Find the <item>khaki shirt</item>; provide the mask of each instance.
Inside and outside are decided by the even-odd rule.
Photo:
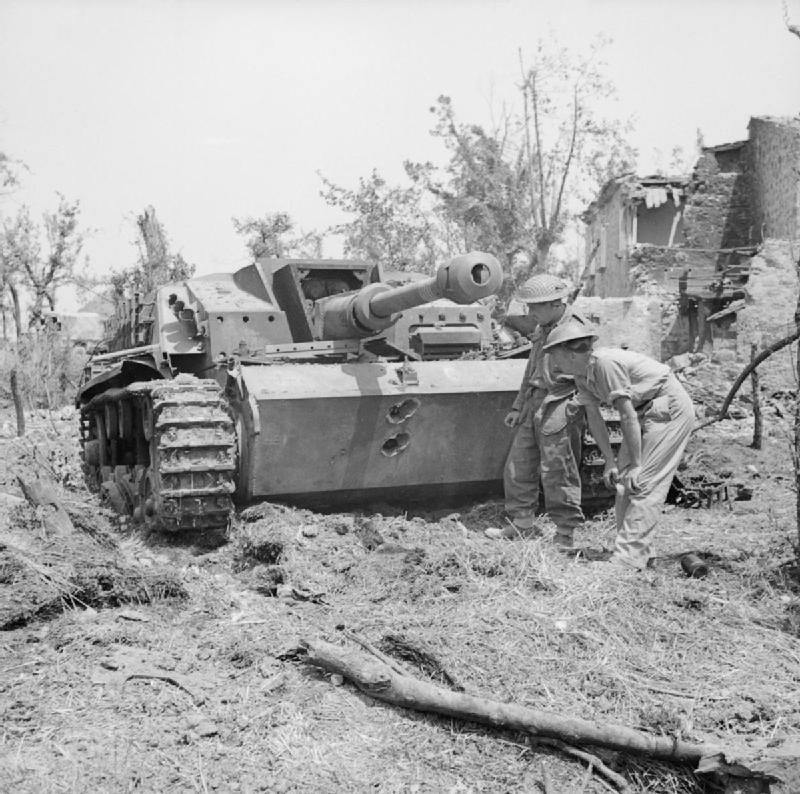
[[[669,367],[644,354],[619,348],[599,348],[594,350],[589,360],[585,377],[576,377],[575,381],[578,389],[578,401],[585,405],[604,405],[613,406],[613,401],[619,397],[629,397],[635,409],[640,409],[660,393],[666,383],[671,371]]]
[[[532,397],[537,390],[560,396],[568,394],[575,390],[575,382],[572,376],[561,373],[553,374],[550,364],[550,357],[548,353],[543,352],[542,348],[546,343],[550,332],[557,326],[570,321],[590,325],[584,318],[573,312],[571,307],[567,306],[561,318],[555,322],[544,326],[537,326],[529,338],[532,346],[520,388],[511,409],[522,412],[526,404]]]

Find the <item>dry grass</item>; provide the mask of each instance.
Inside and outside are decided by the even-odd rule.
[[[728,747],[750,746],[800,735],[798,616],[800,584],[791,566],[794,500],[777,444],[758,455],[742,446],[740,426],[729,423],[700,439],[707,453],[724,446],[731,473],[752,485],[755,498],[702,510],[671,509],[663,515],[657,565],[641,574],[620,575],[604,564],[582,562],[557,554],[549,537],[524,541],[489,541],[482,530],[501,519],[496,501],[449,515],[325,515],[267,505],[245,512],[226,546],[208,553],[126,539],[120,552],[146,571],[169,565],[189,595],[185,603],[153,603],[133,622],[115,608],[88,613],[79,610],[1,636],[0,701],[4,709],[0,787],[29,792],[70,790],[366,792],[540,791],[546,775],[557,792],[600,792],[608,789],[578,762],[532,744],[529,738],[398,709],[374,701],[306,666],[296,651],[301,636],[345,641],[343,628],[391,654],[403,646],[402,662],[417,675],[441,682],[444,673],[472,694]],[[686,794],[713,790],[687,770],[604,752],[604,761],[632,781],[635,791]],[[704,553],[711,569],[706,579],[687,580],[673,555],[689,549]],[[609,545],[614,531],[608,516],[590,521],[581,540],[593,546]],[[119,680],[122,671],[142,668],[178,677],[199,700],[159,678]]]

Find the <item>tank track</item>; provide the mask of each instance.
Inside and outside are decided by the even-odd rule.
[[[115,509],[154,530],[172,532],[227,528],[233,513],[234,478],[236,470],[236,435],[229,407],[217,382],[182,375],[174,380],[135,383],[120,389],[111,389],[93,398],[81,411],[81,430],[84,467],[87,479]]]
[[[609,506],[613,503],[616,493],[613,488],[609,489],[603,481],[603,475],[605,460],[595,440],[589,430],[585,427],[582,438],[582,451],[580,465],[580,471],[582,490],[582,502],[584,507],[591,510],[602,509]],[[613,451],[617,454],[622,443],[623,438],[619,419],[615,411],[600,407],[601,413],[606,425]]]

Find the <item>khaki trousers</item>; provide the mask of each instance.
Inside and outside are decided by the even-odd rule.
[[[642,459],[638,493],[629,493],[619,488],[615,503],[615,511],[617,532],[613,559],[638,568],[644,568],[653,551],[652,541],[657,522],[695,422],[694,408],[691,399],[676,378],[671,375],[661,392],[639,418],[642,432]],[[630,458],[624,444],[617,461],[621,472],[630,462]]]

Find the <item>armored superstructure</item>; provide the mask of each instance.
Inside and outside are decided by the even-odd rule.
[[[378,265],[363,262],[264,259],[235,273],[201,277],[162,287],[150,296],[138,296],[123,307],[109,327],[108,352],[90,360],[79,395],[84,463],[88,479],[119,509],[154,527],[173,530],[223,526],[228,520],[234,500],[272,499],[322,506],[355,502],[478,495],[497,487],[510,438],[501,421],[522,374],[525,361],[484,358],[492,343],[490,312],[478,302],[498,290],[502,269],[493,256],[475,252],[450,260],[435,276],[389,287]]]

